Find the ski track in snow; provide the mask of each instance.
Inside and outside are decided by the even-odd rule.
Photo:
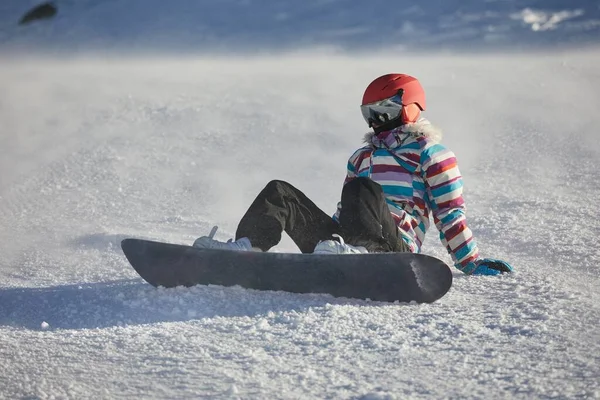
[[[0,107],[1,133],[0,238],[0,398],[342,398],[365,399],[431,398],[600,398],[600,336],[598,218],[600,187],[595,171],[600,154],[597,136],[600,85],[599,50],[551,54],[515,55],[379,57],[376,64],[357,56],[302,53],[251,58],[217,57],[180,59],[94,58],[69,59],[17,58],[0,60]],[[457,153],[465,179],[470,223],[484,255],[508,260],[518,269],[514,275],[495,278],[455,276],[455,284],[446,297],[431,305],[386,304],[313,295],[262,292],[214,286],[157,291],[138,278],[119,251],[120,239],[133,236],[186,244],[218,223],[221,240],[233,235],[237,222],[258,191],[271,179],[289,179],[329,212],[333,212],[343,182],[346,159],[359,144],[364,130],[357,105],[365,85],[377,74],[399,69],[419,76],[429,93],[427,116],[446,131],[444,142]],[[424,251],[449,261],[433,230],[428,236]],[[297,251],[288,238],[276,250]]]

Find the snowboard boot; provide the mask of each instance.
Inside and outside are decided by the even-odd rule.
[[[218,228],[217,226],[214,226],[208,236],[204,236],[200,237],[193,242],[193,247],[199,248],[212,249],[228,250],[239,251],[256,251],[251,245],[249,239],[244,237],[234,241],[230,239],[226,242],[220,241],[213,238]]]
[[[333,236],[338,238],[338,240],[330,240],[320,241],[316,246],[312,254],[363,254],[368,253],[367,248],[360,246],[355,246],[345,243],[342,237],[338,235],[334,234]]]

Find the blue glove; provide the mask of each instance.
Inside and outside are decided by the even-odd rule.
[[[487,259],[480,259],[473,262],[469,263],[467,267],[463,269],[463,272],[474,275],[499,275],[503,273],[509,273],[514,271],[514,268],[509,264],[501,260],[493,259]]]

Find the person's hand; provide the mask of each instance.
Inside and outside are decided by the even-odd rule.
[[[486,258],[477,260],[473,263],[475,268],[471,274],[474,275],[500,275],[500,274],[513,272],[514,268],[506,262],[501,260],[493,259]]]

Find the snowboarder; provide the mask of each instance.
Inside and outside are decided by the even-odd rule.
[[[198,238],[194,243],[194,247],[254,251],[267,251],[279,242],[283,231],[287,233],[303,253],[320,253],[343,254],[377,252],[419,252],[430,223],[431,215],[440,235],[440,240],[451,256],[456,267],[466,274],[495,275],[514,270],[509,264],[501,260],[481,258],[472,233],[467,224],[462,193],[463,183],[454,153],[440,143],[441,133],[420,115],[426,107],[424,90],[417,78],[404,74],[388,74],[373,80],[365,90],[361,107],[362,115],[372,131],[365,135],[365,146],[357,150],[348,161],[347,174],[335,215],[331,217],[321,210],[299,190],[287,182],[275,180],[268,183],[251,205],[239,223],[235,241],[222,242],[212,238],[213,234]]]

